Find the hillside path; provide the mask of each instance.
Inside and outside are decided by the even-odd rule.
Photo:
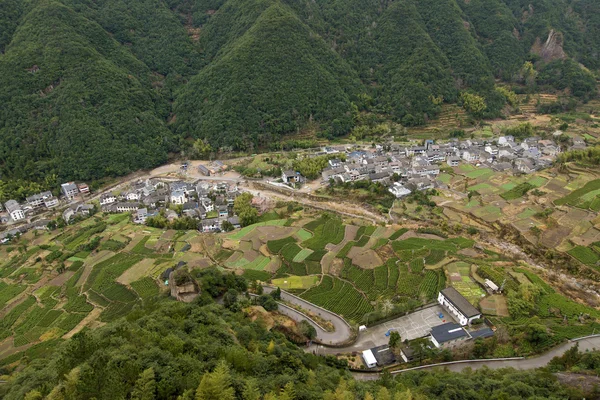
[[[289,293],[281,290],[281,299],[285,301],[296,305],[306,310],[318,315],[324,319],[330,321],[335,329],[334,332],[328,332],[322,329],[320,326],[310,319],[307,320],[314,326],[317,331],[317,337],[320,342],[326,345],[334,345],[343,343],[349,341],[352,336],[352,332],[351,328],[342,318],[335,314]],[[298,322],[306,319],[303,315],[290,308],[284,307],[278,310]],[[264,293],[270,293],[275,290],[275,287],[264,286]]]
[[[552,349],[547,352],[535,357],[509,360],[473,360],[461,362],[438,364],[413,368],[409,370],[429,370],[436,368],[445,368],[451,371],[460,372],[466,368],[476,370],[485,367],[490,369],[511,368],[522,370],[534,369],[544,367],[555,357],[561,356],[567,351],[578,344],[579,346],[579,351],[585,352],[600,349],[600,335],[588,337],[567,342]],[[363,380],[375,380],[379,378],[380,373],[361,373],[357,372],[352,374],[356,379]],[[395,371],[391,374],[398,374],[408,371],[407,369],[402,371]]]

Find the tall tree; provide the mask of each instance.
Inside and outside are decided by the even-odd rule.
[[[231,385],[231,375],[230,370],[225,361],[221,361],[212,373],[207,373],[203,376],[196,392],[196,400],[235,400],[235,392]]]

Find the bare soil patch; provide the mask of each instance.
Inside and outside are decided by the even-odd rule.
[[[272,257],[270,262],[269,263],[265,268],[265,271],[269,272],[274,273],[281,267],[281,260],[277,255],[276,257]]]
[[[481,255],[476,249],[472,248],[466,248],[458,251],[458,254],[463,255],[470,257],[481,257]]]
[[[212,265],[212,261],[210,259],[206,258],[196,258],[188,262],[188,266],[191,268],[201,268],[201,269],[210,267]]]
[[[264,242],[272,240],[276,240],[284,238],[290,236],[298,230],[298,228],[292,227],[270,226],[259,226],[253,231],[249,233],[246,237],[247,239],[251,239],[258,236]]]
[[[143,259],[143,260],[135,264],[130,268],[125,271],[122,275],[118,277],[116,281],[124,285],[128,285],[132,282],[136,281],[145,276],[149,275],[149,272],[153,269],[154,265],[154,259]]]
[[[198,237],[189,240],[188,242],[191,246],[190,251],[196,253],[203,253],[204,249],[203,242],[202,238]]]
[[[160,239],[165,240],[172,240],[177,232],[178,231],[174,230],[171,229],[166,231],[160,236]]]
[[[509,316],[506,299],[503,295],[493,295],[485,298],[481,300],[479,304],[483,313],[502,317]]]
[[[359,248],[353,247],[348,254],[348,257],[352,259],[353,264],[354,264],[361,268],[366,269],[372,269],[383,264],[383,261],[376,252],[370,249],[364,250]]]
[[[329,274],[337,276],[339,276],[343,267],[343,260],[339,258],[335,257],[332,261],[329,267]]]
[[[91,323],[97,319],[102,311],[102,310],[98,308],[94,308],[82,321],[80,321],[78,325],[69,332],[64,335],[63,336],[64,339],[68,339],[72,337],[74,335],[79,332],[87,325]]]
[[[396,256],[394,251],[391,245],[389,243],[375,250],[377,254],[382,258],[380,259],[388,260],[388,259]]]
[[[271,255],[271,254],[268,249],[266,244],[264,244],[260,246],[259,251],[263,256],[270,257]]]

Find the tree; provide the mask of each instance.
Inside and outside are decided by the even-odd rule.
[[[260,400],[260,392],[257,383],[255,379],[248,379],[245,384],[244,389],[242,395],[243,400]]]
[[[278,286],[275,290],[271,292],[271,296],[272,296],[274,300],[281,300],[281,290]]]
[[[241,225],[246,226],[256,223],[258,219],[258,211],[251,205],[253,195],[247,192],[245,192],[236,198],[234,202],[234,212],[239,216]]]
[[[141,373],[136,383],[131,395],[132,400],[153,400],[155,397],[156,385],[155,378],[155,374],[153,368],[148,368]]]
[[[430,347],[430,341],[425,338],[418,338],[411,341],[409,345],[414,354],[418,359],[420,365],[424,359],[432,355],[434,353]]]
[[[397,350],[398,347],[401,343],[401,338],[400,334],[396,331],[392,331],[390,334],[389,341],[389,347],[393,349],[393,350]]]
[[[224,221],[223,221],[221,225],[221,229],[225,232],[229,232],[235,229],[234,225],[230,222],[226,220]]]
[[[379,389],[377,396],[377,400],[391,400],[391,396],[389,390],[384,386]]]
[[[463,107],[469,114],[476,118],[483,118],[483,112],[486,110],[487,106],[484,98],[478,95],[466,92],[461,93],[461,99]]]
[[[317,332],[315,328],[308,321],[304,320],[302,320],[299,324],[298,326],[301,333],[303,335],[309,339],[311,341],[315,339],[317,335]]]
[[[201,139],[197,139],[194,143],[193,146],[194,152],[196,156],[200,158],[204,158],[208,156],[212,151],[213,150],[211,146],[208,142],[206,142]]]
[[[233,309],[237,303],[239,294],[237,290],[233,289],[229,289],[225,294],[223,298],[224,306],[230,309]]]
[[[227,365],[224,361],[221,360],[213,372],[204,374],[196,392],[196,400],[235,400],[235,392],[231,385],[231,379],[229,367]]]

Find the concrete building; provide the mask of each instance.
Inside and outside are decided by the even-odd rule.
[[[449,287],[439,292],[438,297],[438,303],[443,307],[452,313],[462,326],[469,325],[474,320],[482,317],[482,313],[476,308],[463,296],[455,289],[453,287]]]
[[[362,357],[364,361],[367,368],[373,368],[377,366],[377,362],[375,357],[371,350],[370,349],[362,352]]]
[[[438,348],[452,347],[462,343],[462,341],[470,339],[469,335],[461,325],[453,322],[449,322],[432,328],[430,339],[434,345]]]
[[[79,193],[79,190],[77,186],[74,182],[69,182],[61,185],[61,191],[65,197],[71,200]]]
[[[7,211],[13,221],[17,221],[21,220],[25,218],[24,212],[22,208],[17,201],[13,200],[8,200],[5,204],[6,211]]]

